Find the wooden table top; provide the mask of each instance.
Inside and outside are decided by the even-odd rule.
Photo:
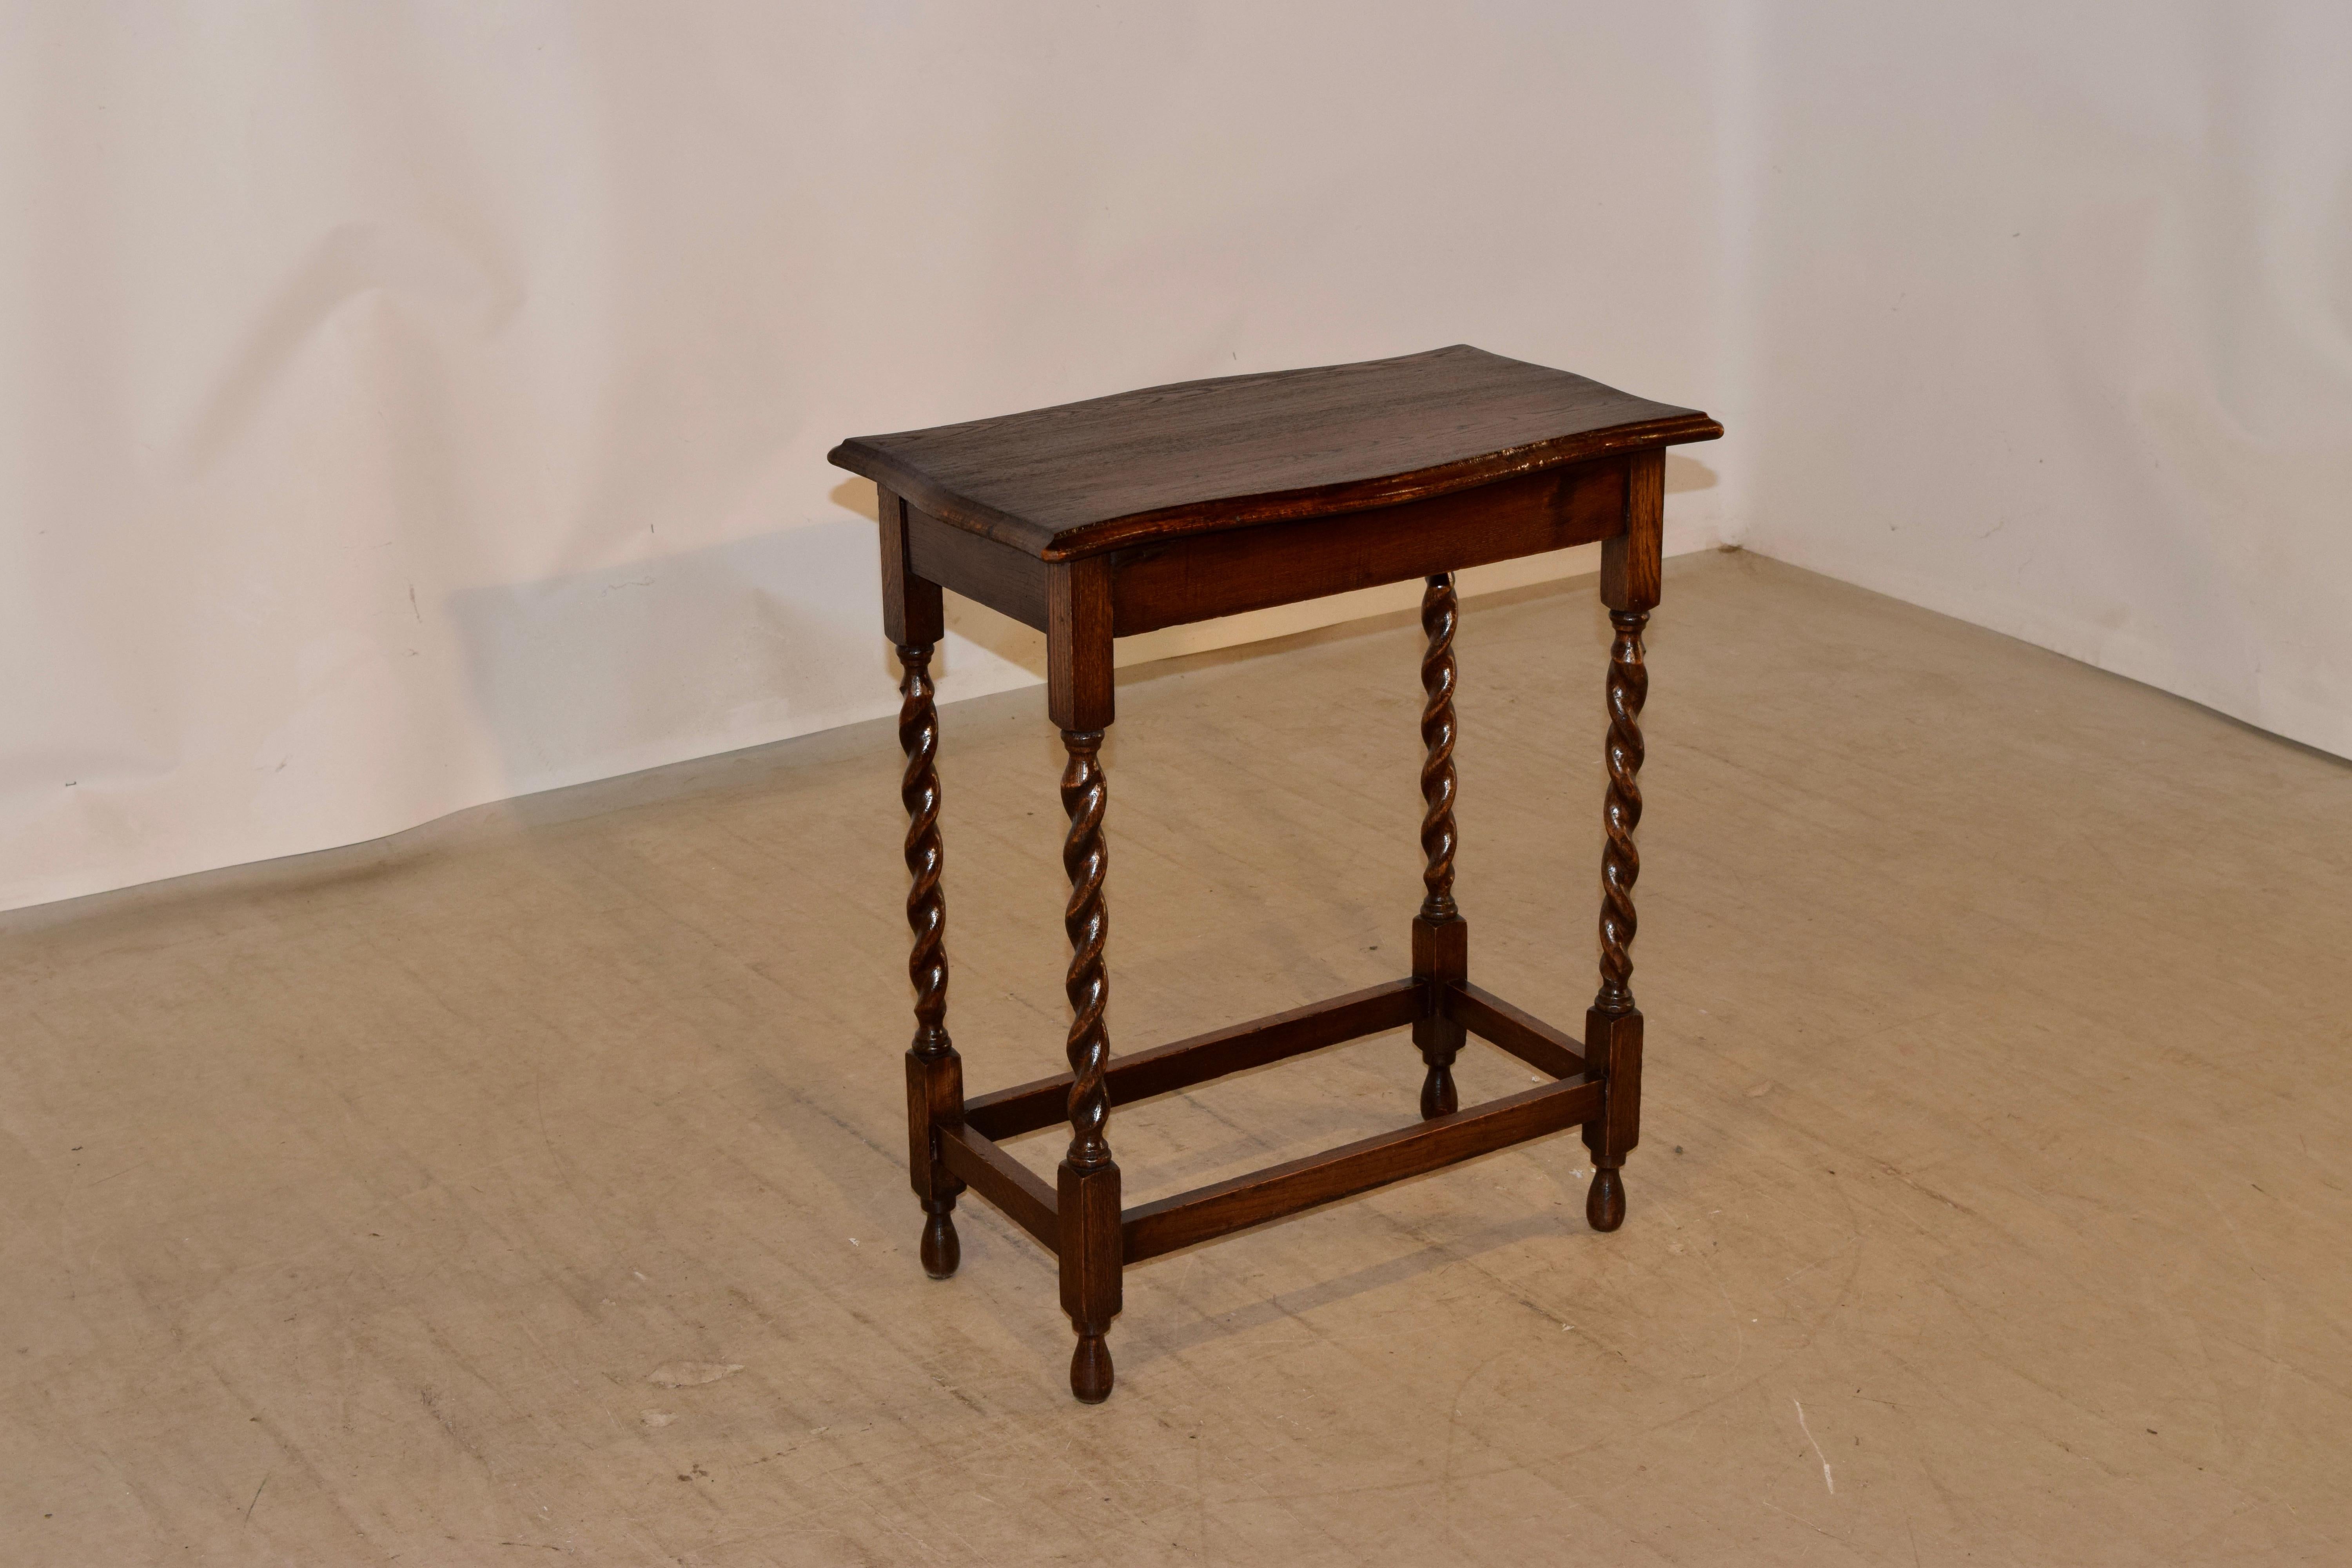
[[[1322,516],[1425,497],[1617,451],[1714,439],[1723,428],[1705,413],[1644,400],[1582,377],[1460,345],[1394,359],[1190,382],[930,429],[849,438],[829,453],[829,461],[893,489],[925,513],[1047,561],[1073,559],[1130,544],[1271,521]]]

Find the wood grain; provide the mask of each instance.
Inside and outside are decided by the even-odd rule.
[[[1601,1100],[1600,1086],[1584,1082],[1555,1083],[1131,1209],[1124,1215],[1125,1258],[1131,1263],[1424,1173],[1584,1121]]]
[[[1507,479],[1483,488],[1336,516],[1198,534],[1122,549],[1113,553],[1113,631],[1121,636],[1553,551],[1609,538],[1624,528],[1627,468],[1624,459],[1611,458]]]
[[[950,1277],[960,1265],[960,1242],[950,1215],[961,1184],[941,1161],[939,1131],[962,1120],[961,1065],[945,1026],[949,976],[944,943],[943,847],[939,826],[940,794],[936,761],[939,734],[934,686],[929,676],[930,645],[900,646],[902,706],[897,732],[906,760],[900,796],[908,819],[903,855],[910,878],[905,910],[911,938],[908,966],[917,1026],[906,1058],[910,1181],[927,1216],[918,1250],[923,1266],[934,1279]]]
[[[1060,792],[1069,823],[1062,857],[1070,887],[1064,921],[1071,950],[1065,987],[1073,1014],[1066,1044],[1072,1081],[1066,1105],[1073,1135],[1065,1159],[1080,1170],[1092,1169],[1111,1158],[1105,1133],[1110,1101],[1104,1083],[1109,1053],[1106,1017],[1108,985],[1106,960],[1108,914],[1105,889],[1108,853],[1102,829],[1108,794],[1098,754],[1103,734],[1065,731],[1063,739],[1068,760]]]
[[[1110,1103],[1106,1082],[1108,1058],[1106,881],[1108,853],[1103,830],[1108,792],[1099,757],[1102,731],[1063,730],[1068,761],[1060,793],[1069,823],[1062,858],[1070,886],[1064,923],[1071,951],[1065,988],[1073,1014],[1066,1047],[1072,1079],[1066,1103],[1072,1136],[1057,1172],[1058,1251],[1062,1300],[1077,1338],[1069,1373],[1072,1394],[1085,1403],[1100,1403],[1111,1391],[1114,1373],[1105,1335],[1122,1299],[1118,1219],[1121,1178],[1106,1137]],[[1081,562],[1055,567],[1057,624],[1068,578],[1098,575],[1098,563]],[[1108,672],[1108,637],[1100,644]]]
[[[1643,808],[1637,778],[1646,752],[1638,721],[1646,700],[1648,680],[1642,637],[1648,616],[1639,609],[1612,609],[1613,635],[1604,697],[1610,721],[1604,755],[1609,780],[1604,795],[1603,902],[1599,922],[1601,984],[1586,1019],[1587,1075],[1605,1090],[1602,1113],[1582,1130],[1596,1169],[1587,1201],[1588,1221],[1598,1231],[1614,1231],[1623,1221],[1626,1196],[1620,1169],[1638,1136],[1643,1022],[1631,990],[1632,948],[1637,927],[1633,891],[1641,867],[1634,836]]]
[[[1411,979],[1390,982],[1306,1006],[1110,1060],[1103,1081],[1112,1106],[1123,1105],[1408,1024],[1422,1010],[1423,985]],[[1067,1072],[972,1098],[965,1107],[965,1121],[993,1138],[1005,1139],[1051,1125],[1065,1117],[1074,1078]]]
[[[1643,671],[1639,635],[1661,586],[1664,447],[1722,434],[1706,415],[1635,398],[1583,378],[1460,346],[1398,359],[1180,384],[974,423],[843,442],[832,460],[874,479],[879,490],[885,620],[908,665],[902,717],[919,1034],[908,1063],[909,1154],[926,1213],[924,1267],[942,1278],[957,1267],[954,1194],[969,1182],[1055,1247],[1076,1340],[1069,1385],[1082,1401],[1107,1398],[1115,1379],[1107,1337],[1128,1262],[1581,1122],[1597,1167],[1587,1214],[1604,1231],[1622,1220],[1622,1159],[1637,1133],[1642,1025],[1629,992]],[[1412,977],[1114,1061],[1108,1050],[1104,739],[1115,713],[1115,637],[1414,577],[1423,578],[1420,782],[1423,898],[1411,923]],[[1603,542],[1601,595],[1613,613],[1601,986],[1583,1045],[1467,984],[1467,928],[1455,900],[1458,569],[1594,542]],[[1066,747],[1068,1072],[967,1102],[943,1025],[946,981],[937,827],[936,713],[927,669],[947,587],[1045,632],[1047,708]],[[1418,1125],[1119,1215],[1120,1174],[1107,1137],[1112,1106],[1409,1022],[1424,1064]],[[1453,1068],[1472,1030],[1559,1081],[1462,1112]],[[1051,1197],[992,1141],[1048,1125],[1063,1115],[1072,1132]]]
[[[931,515],[1048,560],[1065,560],[1151,539],[1278,520],[1296,520],[1410,500],[1602,455],[1718,437],[1722,427],[1703,413],[1636,397],[1586,378],[1460,345],[1396,359],[1196,381],[930,429],[848,438],[829,453],[829,461],[889,487]]]
[[[1444,987],[1441,994],[1445,1013],[1470,1032],[1556,1079],[1577,1078],[1586,1073],[1587,1064],[1579,1041],[1486,991],[1463,981]]]
[[[1621,1226],[1626,1207],[1621,1168],[1638,1139],[1643,1048],[1643,1016],[1637,1009],[1610,1013],[1596,1007],[1587,1011],[1586,1032],[1588,1081],[1603,1091],[1598,1113],[1583,1126],[1582,1137],[1592,1156],[1595,1173],[1587,1198],[1587,1218],[1593,1228],[1606,1233]]]
[[[955,591],[1037,630],[1047,630],[1047,565],[1035,557],[959,528],[909,507],[904,522],[908,569],[936,595],[941,584],[952,585]]]
[[[1622,526],[1604,541],[1599,593],[1602,603],[1616,611],[1649,610],[1659,603],[1662,583],[1662,549],[1664,452],[1654,450],[1633,455],[1629,460]]]
[[[1099,731],[1108,727],[1115,716],[1112,607],[1109,561],[1099,558],[1050,564],[1046,569],[1047,629],[1048,634],[1047,711],[1054,722],[1066,731]]]
[[[967,1125],[942,1129],[941,1146],[945,1163],[956,1175],[1050,1250],[1057,1250],[1059,1241],[1056,1194],[1054,1188],[995,1142]]]
[[[1101,1403],[1113,1389],[1114,1369],[1106,1337],[1112,1320],[1121,1309],[1123,1294],[1120,1208],[1120,1173],[1115,1163],[1081,1170],[1066,1158],[1057,1171],[1057,1205],[1060,1226],[1059,1268],[1062,1302],[1076,1337],[1069,1371],[1070,1390],[1082,1403]]]
[[[1452,575],[1442,573],[1427,578],[1420,616],[1426,642],[1421,669],[1424,700],[1420,730],[1425,752],[1419,783],[1425,807],[1421,831],[1425,895],[1419,914],[1432,923],[1452,920],[1458,912],[1453,892],[1457,840],[1454,807],[1458,779],[1454,759],[1456,739],[1454,695],[1459,670],[1454,648],[1460,608]]]
[[[1641,868],[1635,837],[1643,806],[1637,776],[1644,760],[1644,742],[1637,721],[1646,699],[1648,681],[1641,635],[1648,616],[1639,611],[1612,611],[1614,632],[1604,696],[1610,720],[1603,754],[1609,780],[1604,794],[1603,903],[1599,924],[1601,984],[1593,1005],[1604,1012],[1622,1012],[1633,1007],[1631,947],[1638,929],[1633,891]]]
[[[909,511],[902,499],[887,487],[877,487],[877,513],[885,637],[896,646],[933,646],[945,635],[941,590],[942,576],[931,575],[928,580],[914,568],[910,560]]]
[[[1415,975],[1425,982],[1423,1014],[1414,1020],[1412,1034],[1425,1064],[1419,1107],[1425,1121],[1451,1115],[1460,1104],[1452,1068],[1464,1039],[1463,1026],[1445,1012],[1441,996],[1444,984],[1466,978],[1467,936],[1453,894],[1456,847],[1455,690],[1458,667],[1454,650],[1460,607],[1451,574],[1437,574],[1426,579],[1421,616],[1425,643],[1420,671],[1424,698],[1420,727],[1424,753],[1419,783],[1424,807],[1420,838],[1424,859],[1424,899],[1411,928]]]

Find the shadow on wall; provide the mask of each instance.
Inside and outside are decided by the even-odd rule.
[[[602,571],[463,591],[449,598],[478,709],[497,749],[508,795],[522,795],[754,745],[896,712],[898,667],[880,632],[875,487],[854,478],[834,487],[827,499],[854,515]],[[944,700],[1045,679],[1046,656],[1042,634],[951,594],[947,599],[950,639],[935,665]],[[1380,614],[1414,597],[1410,584],[1325,602],[1328,616],[1302,622],[1296,612],[1264,612],[1232,623],[1238,640],[1286,634],[1332,619]],[[1670,457],[1665,479],[1669,493],[1713,488],[1716,474],[1699,462]],[[1511,568],[1485,568],[1464,578],[1469,595],[1520,585],[1495,574]],[[1137,640],[1125,652],[1146,659],[1184,650]],[[958,642],[1003,662],[956,658]],[[974,666],[958,681],[959,661]]]
[[[878,570],[872,522],[845,518],[597,572],[463,591],[449,598],[481,719],[493,737],[512,794],[523,794],[754,744],[896,711],[897,668],[877,630]]]
[[[1717,472],[1702,461],[1670,452],[1666,458],[1664,475],[1664,492],[1668,495],[1716,489],[1719,481]]]
[[[1047,677],[1046,643],[1043,633],[952,593],[945,599],[945,624],[950,638],[935,661],[934,669],[943,684],[942,697],[952,700],[943,688],[953,666],[953,638],[962,638],[1026,672],[1040,683]],[[873,481],[853,477],[829,491],[828,499],[878,527],[878,497]],[[876,619],[870,631],[878,631],[878,558],[873,572],[876,579]],[[891,663],[893,681],[897,679],[896,664]]]

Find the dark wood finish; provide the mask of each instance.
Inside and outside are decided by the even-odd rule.
[[[1706,415],[1638,399],[1581,378],[1459,347],[1399,359],[1161,387],[998,419],[844,442],[832,460],[878,483],[885,627],[901,650],[916,1040],[908,1056],[910,1175],[927,1214],[922,1262],[936,1276],[956,1268],[955,1194],[977,1191],[1054,1251],[1075,1336],[1070,1387],[1082,1401],[1107,1398],[1116,1380],[1106,1335],[1120,1308],[1123,1265],[1579,1124],[1595,1165],[1587,1218],[1605,1232],[1625,1215],[1622,1168],[1638,1136],[1643,1022],[1630,986],[1645,670],[1640,637],[1660,595],[1664,447],[1722,434]],[[1411,926],[1412,977],[1112,1061],[1108,1036],[1102,739],[1114,716],[1115,637],[1412,577],[1425,579],[1422,784],[1424,897]],[[1595,540],[1602,542],[1601,598],[1612,613],[1600,987],[1581,1043],[1467,982],[1467,928],[1454,899],[1457,570]],[[1065,742],[1070,1071],[967,1101],[948,1034],[931,647],[942,636],[945,587],[1046,632],[1047,707]],[[1121,1212],[1121,1178],[1106,1135],[1110,1107],[1408,1024],[1426,1065],[1419,1124]],[[1473,1034],[1553,1078],[1549,1085],[1462,1111],[1452,1068]],[[1067,1117],[1071,1140],[1051,1186],[994,1142]]]
[[[1132,1209],[1125,1215],[1126,1259],[1131,1263],[1445,1166],[1585,1121],[1602,1096],[1598,1085],[1560,1081]]]
[[[953,1112],[961,1091],[961,1063],[952,1054],[940,1062],[921,1062],[910,1053],[907,1064],[910,1143],[918,1129],[921,1132],[923,1169],[917,1176],[919,1200],[926,1216],[918,1254],[928,1275],[936,1280],[950,1278],[961,1265],[960,1238],[951,1218],[956,1196],[964,1187],[944,1158],[940,1141],[942,1133],[954,1128]]]
[[[1424,858],[1424,899],[1411,929],[1414,974],[1425,980],[1424,1005],[1412,1029],[1426,1067],[1419,1108],[1424,1121],[1451,1114],[1460,1108],[1452,1068],[1464,1039],[1463,1026],[1443,1008],[1444,984],[1466,979],[1467,936],[1453,894],[1456,842],[1454,805],[1456,794],[1454,690],[1458,675],[1454,646],[1459,603],[1451,574],[1438,574],[1426,578],[1421,619],[1426,640],[1420,673],[1425,698],[1420,728],[1425,752],[1420,784],[1425,807],[1420,837]]]
[[[1056,1192],[1023,1163],[968,1125],[941,1129],[940,1139],[945,1163],[971,1189],[984,1197],[1050,1250],[1058,1252],[1060,1237]]]
[[[1601,1114],[1584,1125],[1582,1135],[1594,1162],[1594,1179],[1588,1192],[1587,1220],[1599,1232],[1613,1231],[1623,1222],[1625,1200],[1621,1167],[1637,1140],[1643,1046],[1643,1017],[1635,1009],[1614,1015],[1596,1008],[1588,1011],[1586,1025],[1588,1083],[1603,1090]]]
[[[1637,775],[1645,755],[1638,721],[1646,698],[1647,676],[1641,637],[1648,616],[1643,610],[1612,609],[1613,634],[1605,700],[1611,721],[1604,752],[1609,779],[1604,796],[1603,902],[1600,919],[1601,984],[1587,1020],[1588,1072],[1607,1089],[1604,1115],[1584,1128],[1583,1138],[1592,1153],[1596,1173],[1588,1195],[1588,1219],[1596,1230],[1612,1231],[1622,1223],[1626,1202],[1620,1170],[1638,1134],[1642,1025],[1630,985],[1636,924],[1633,892],[1640,868],[1634,836],[1643,808]]]
[[[1114,1162],[1081,1171],[1066,1159],[1058,1170],[1060,1234],[1059,1258],[1062,1303],[1076,1336],[1070,1370],[1072,1394],[1083,1403],[1099,1403],[1110,1394],[1116,1375],[1106,1338],[1111,1321],[1123,1307],[1119,1172]]]
[[[954,584],[959,593],[1042,632],[1047,629],[1047,565],[1034,557],[951,525],[908,507],[905,526],[908,569],[925,581],[935,598],[940,584]]]
[[[1404,978],[1247,1025],[1172,1044],[1113,1063],[1105,1079],[1117,1104],[1193,1085],[1412,1022],[1427,987],[1418,980]],[[964,1124],[942,1130],[941,1143],[950,1170],[1058,1255],[1063,1236],[1057,1192],[995,1142],[1053,1123],[1066,1109],[1072,1078],[1066,1074],[971,1100]],[[1441,1004],[1475,1034],[1575,1089],[1592,1091],[1559,1111],[1558,1120],[1487,1123],[1479,1136],[1507,1133],[1492,1148],[1555,1131],[1595,1115],[1602,1086],[1583,1081],[1586,1065],[1573,1040],[1492,994],[1465,984],[1445,988]],[[1402,1134],[1384,1135],[1128,1211],[1122,1226],[1174,1212],[1202,1195],[1223,1204],[1226,1190],[1279,1182],[1302,1170],[1318,1170],[1370,1144],[1386,1146]],[[1524,1100],[1525,1095],[1472,1109],[1473,1118]],[[1139,1068],[1122,1084],[1121,1070]]]
[[[1065,730],[1062,737],[1069,758],[1060,792],[1070,824],[1062,858],[1071,889],[1064,922],[1072,951],[1065,987],[1074,1014],[1066,1047],[1072,1078],[1066,1106],[1072,1136],[1058,1172],[1062,1301],[1079,1339],[1070,1372],[1073,1394],[1084,1402],[1098,1402],[1109,1394],[1114,1374],[1105,1336],[1120,1303],[1118,1242],[1119,1173],[1106,1137],[1110,1101],[1106,1082],[1109,1048],[1105,1014],[1108,989],[1105,952],[1108,918],[1104,892],[1108,854],[1102,827],[1108,794],[1098,754],[1102,732]],[[1065,575],[1092,565],[1084,563],[1055,569]]]
[[[1114,1105],[1207,1081],[1408,1024],[1419,1016],[1425,983],[1408,977],[1245,1025],[1182,1041],[1113,1062],[1105,1075]],[[971,1100],[962,1125],[942,1129],[941,1144],[949,1169],[1050,1249],[1061,1251],[1058,1193],[996,1142],[1052,1124],[1066,1110],[1072,1077],[1067,1073]],[[1489,993],[1465,984],[1445,988],[1441,1005],[1474,1033],[1558,1079],[1582,1089],[1585,1066],[1573,1040]],[[1201,1191],[1211,1194],[1328,1163],[1359,1146],[1351,1145]],[[1520,1139],[1546,1134],[1593,1114],[1590,1105],[1519,1133]],[[1197,1194],[1187,1194],[1128,1212],[1127,1220],[1175,1209]]]
[[[904,858],[911,877],[906,912],[912,938],[908,969],[915,994],[916,1030],[906,1058],[910,1182],[927,1215],[919,1250],[924,1267],[934,1279],[951,1277],[960,1263],[960,1242],[950,1215],[962,1184],[942,1161],[939,1131],[962,1121],[961,1064],[945,1026],[949,972],[944,948],[943,849],[939,827],[940,785],[935,763],[938,738],[935,689],[929,674],[930,645],[908,645],[898,648],[903,672],[898,736],[906,759],[901,797],[908,818]]]
[[[1608,538],[1623,529],[1627,477],[1625,459],[1612,459],[1517,476],[1481,489],[1299,522],[1249,527],[1133,546],[1113,553],[1114,631],[1121,636],[1558,550]]]
[[[1454,758],[1456,741],[1454,698],[1458,671],[1454,647],[1458,617],[1458,602],[1452,576],[1441,574],[1427,578],[1420,617],[1426,642],[1420,672],[1425,698],[1420,729],[1425,752],[1419,784],[1425,805],[1420,838],[1424,857],[1424,900],[1419,912],[1423,920],[1434,923],[1454,920],[1459,913],[1453,892],[1457,840],[1455,805],[1458,781]]]
[[[1409,979],[1387,983],[1313,1005],[1109,1060],[1103,1081],[1114,1108],[1406,1025],[1423,1011],[1423,983]],[[994,1139],[1007,1139],[1051,1125],[1066,1116],[1074,1076],[1066,1072],[974,1098],[964,1105],[964,1122]]]
[[[1451,1113],[1458,1108],[1458,1094],[1451,1071],[1464,1037],[1463,1026],[1444,1010],[1444,986],[1466,976],[1467,924],[1457,915],[1439,922],[1417,914],[1411,924],[1411,951],[1415,977],[1421,981],[1420,1009],[1412,1023],[1412,1039],[1421,1051],[1425,1068],[1419,1110],[1424,1119]]]
[[[1048,714],[1066,731],[1101,731],[1114,719],[1114,685],[1109,563],[1101,559],[1054,563],[1047,568]]]
[[[1721,426],[1704,414],[1635,397],[1585,378],[1460,345],[1401,358],[1187,383],[935,428],[846,439],[828,460],[889,487],[931,515],[1048,560],[1071,559],[1138,542],[1259,522],[1326,516],[1476,487],[1534,469],[1721,436]]]
[[[908,510],[901,498],[886,487],[877,487],[885,633],[895,646],[930,647],[944,636],[942,578],[923,578],[910,566]]]
[[[1104,890],[1108,854],[1102,828],[1108,793],[1098,756],[1102,733],[1065,731],[1063,739],[1069,758],[1060,792],[1069,823],[1062,859],[1071,889],[1064,920],[1071,951],[1065,988],[1074,1014],[1066,1045],[1072,1081],[1066,1107],[1074,1134],[1066,1159],[1080,1171],[1108,1163],[1110,1156],[1105,1131],[1110,1105],[1105,1079],[1109,1053],[1105,1016],[1108,989],[1105,952],[1108,915]]]
[[[1593,1005],[1606,1012],[1620,1013],[1632,1008],[1630,947],[1637,932],[1633,890],[1640,870],[1635,835],[1643,808],[1637,776],[1644,759],[1644,743],[1637,721],[1646,698],[1647,679],[1641,633],[1648,616],[1640,612],[1614,611],[1610,617],[1615,629],[1605,690],[1610,723],[1603,754],[1609,780],[1604,794],[1603,904],[1600,921],[1601,988]]]
[[[1444,988],[1441,1001],[1446,1014],[1470,1033],[1556,1079],[1582,1078],[1588,1068],[1580,1042],[1477,986],[1460,981]]]
[[[1649,610],[1659,603],[1662,582],[1662,542],[1664,452],[1661,448],[1639,454],[1630,460],[1622,524],[1603,544],[1600,592],[1601,602],[1614,610]]]

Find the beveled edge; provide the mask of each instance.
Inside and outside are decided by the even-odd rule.
[[[1161,535],[1205,533],[1265,522],[1337,514],[1432,497],[1548,468],[1638,450],[1721,438],[1725,428],[1704,412],[1685,410],[1669,417],[1633,422],[1505,448],[1455,461],[1323,486],[1202,500],[1102,520],[1058,531],[941,489],[859,437],[847,438],[827,453],[828,463],[887,487],[931,516],[1050,563],[1083,558]]]

